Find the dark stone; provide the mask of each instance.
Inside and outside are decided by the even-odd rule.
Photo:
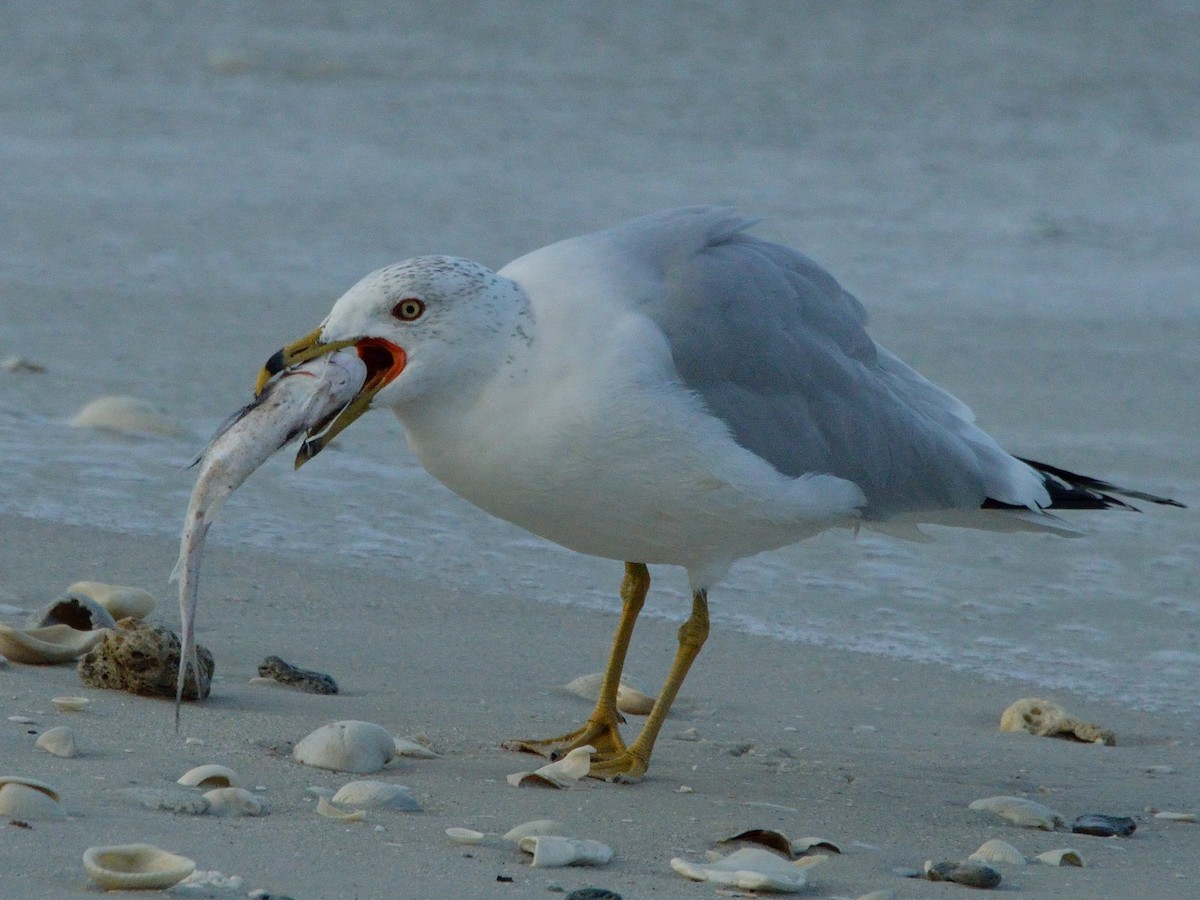
[[[610,890],[596,887],[586,887],[577,889],[566,895],[565,900],[622,900],[620,895]]]
[[[337,683],[331,676],[317,671],[301,669],[290,664],[276,656],[269,656],[258,667],[258,676],[270,678],[278,682],[310,693],[330,695],[339,693]]]
[[[1132,834],[1136,829],[1136,823],[1131,817],[1118,817],[1099,814],[1085,814],[1076,818],[1072,824],[1071,831],[1075,833],[1104,837],[1120,836],[1124,837]]]

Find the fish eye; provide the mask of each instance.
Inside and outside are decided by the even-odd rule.
[[[425,310],[425,304],[419,299],[410,297],[401,300],[392,308],[392,315],[396,318],[402,321],[412,321],[417,319],[422,315]]]

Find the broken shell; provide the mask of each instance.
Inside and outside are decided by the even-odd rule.
[[[507,776],[508,783],[520,787],[538,787],[567,788],[572,786],[589,773],[591,756],[595,752],[595,748],[589,745],[572,750],[560,760],[543,766],[532,772],[515,773]]]
[[[814,849],[826,849],[833,853],[840,854],[843,852],[839,846],[830,840],[819,837],[808,836],[796,839],[792,841],[791,849],[794,854],[799,855],[803,855]]]
[[[204,796],[190,789],[167,787],[140,787],[128,789],[125,793],[147,809],[192,815],[206,814],[209,809],[209,802]]]
[[[1035,859],[1045,864],[1055,866],[1066,866],[1083,867],[1082,857],[1077,851],[1068,848],[1048,851],[1036,855]]]
[[[655,698],[646,694],[635,687],[622,675],[617,692],[617,707],[620,712],[636,715],[647,715],[653,707]],[[594,673],[580,676],[563,686],[564,690],[582,698],[593,701],[597,700],[605,673]]]
[[[568,832],[566,828],[562,823],[549,819],[540,819],[524,822],[514,827],[501,836],[503,840],[515,843],[526,837],[550,835],[567,836]]]
[[[321,726],[300,741],[294,748],[293,755],[297,761],[317,768],[361,774],[380,771],[395,755],[394,738],[382,726],[364,721],[344,720]]]
[[[65,712],[73,712],[82,711],[91,705],[92,701],[88,698],[75,696],[59,696],[51,699],[51,703],[60,711]]]
[[[66,726],[59,726],[48,730],[39,735],[34,746],[61,758],[73,758],[78,755],[75,740],[72,730]]]
[[[62,820],[67,817],[59,802],[59,795],[51,786],[38,780],[14,776],[0,776],[0,816],[25,820],[35,819],[48,820]]]
[[[320,796],[317,803],[316,812],[325,817],[346,822],[362,822],[366,820],[366,811],[361,809],[349,812],[338,809],[324,796]]]
[[[0,654],[12,661],[29,664],[52,664],[69,662],[88,652],[99,643],[108,632],[104,630],[90,631],[81,631],[63,624],[22,630],[0,623]]]
[[[80,581],[68,586],[68,593],[83,595],[89,597],[106,610],[116,621],[125,618],[143,619],[158,605],[155,596],[143,589],[129,586],[115,585],[92,581]]]
[[[363,780],[350,782],[342,786],[331,798],[332,803],[353,808],[368,809],[388,808],[408,812],[419,812],[423,809],[408,787],[378,781]]]
[[[1039,736],[1066,736],[1088,743],[1099,743],[1109,746],[1116,745],[1114,733],[1096,725],[1072,717],[1061,707],[1051,702],[1035,698],[1024,698],[1013,703],[1002,713],[999,730],[1003,732],[1025,732]]]
[[[772,829],[749,829],[727,838],[717,841],[716,845],[733,849],[737,846],[756,845],[773,851],[790,860],[794,858],[795,854],[792,843],[787,837],[780,832]]]
[[[488,841],[489,838],[494,838],[494,835],[467,828],[459,827],[452,827],[445,830],[445,834],[453,843],[465,845],[480,845]]]
[[[533,854],[532,867],[551,868],[570,866],[598,866],[607,864],[613,858],[613,849],[598,841],[552,835],[524,836],[518,842],[518,847],[521,851]]]
[[[438,754],[425,745],[409,739],[400,737],[394,737],[395,755],[409,758],[430,759],[434,759],[438,758]]]
[[[987,863],[1025,865],[1027,861],[1022,853],[1014,846],[1005,841],[998,839],[992,839],[987,841],[968,857],[969,860]]]
[[[998,886],[1003,877],[996,869],[982,863],[969,861],[960,863],[951,861],[934,864],[928,860],[925,865],[925,877],[931,881],[947,881],[973,887],[988,889]]]
[[[133,434],[145,434],[172,437],[188,436],[189,432],[178,422],[164,413],[152,403],[142,399],[128,396],[110,395],[93,400],[82,408],[68,423],[73,427],[97,428]]]
[[[673,858],[670,863],[672,869],[684,877],[697,881],[708,881],[747,890],[786,892],[799,892],[807,883],[807,871],[803,868],[798,868],[771,851],[755,848],[744,848],[714,862],[699,864],[689,862],[681,858]]]
[[[1010,822],[1020,826],[1053,831],[1064,826],[1064,819],[1060,814],[1037,802],[1014,796],[998,796],[977,800],[969,804],[969,809],[991,812]]]
[[[1129,817],[1120,817],[1101,814],[1083,814],[1074,820],[1071,827],[1071,832],[1102,837],[1129,836],[1136,830],[1136,821]]]
[[[1190,822],[1195,822],[1199,819],[1195,813],[1189,813],[1166,811],[1159,811],[1154,814],[1154,818],[1167,821]]]
[[[240,787],[223,787],[207,791],[202,796],[209,804],[209,812],[214,815],[227,817],[246,816],[256,817],[268,814],[268,809],[261,799],[250,791]]]
[[[28,624],[30,628],[37,628],[51,625],[64,624],[81,631],[90,631],[101,628],[110,628],[115,626],[115,619],[110,612],[92,598],[83,594],[70,592],[66,595],[52,602],[43,610],[30,618]]]
[[[132,844],[103,847],[91,847],[86,850],[83,856],[84,867],[92,880],[107,890],[152,889],[166,889],[188,877],[195,869],[195,864],[192,860],[147,844]]]
[[[192,768],[177,779],[177,783],[185,786],[212,789],[225,787],[230,788],[238,788],[243,786],[239,777],[235,771],[225,766],[217,764],[207,764]]]

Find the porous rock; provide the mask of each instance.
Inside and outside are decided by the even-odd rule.
[[[78,663],[78,673],[85,684],[95,687],[121,690],[140,695],[174,697],[180,657],[180,642],[178,636],[166,628],[123,618]],[[184,685],[183,700],[201,700],[208,697],[215,665],[212,655],[205,647],[197,645],[197,656],[199,663],[199,686],[190,666]]]

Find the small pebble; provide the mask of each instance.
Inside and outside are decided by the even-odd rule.
[[[337,683],[330,675],[312,670],[306,670],[293,666],[277,656],[268,656],[258,667],[258,675],[309,693],[330,695],[339,693]]]
[[[566,895],[565,900],[622,900],[621,896],[615,892],[607,889],[595,887],[586,887],[577,889]]]
[[[962,863],[950,861],[934,864],[926,863],[925,874],[929,881],[949,881],[967,886],[988,889],[998,886],[1002,879],[1001,873],[990,866],[978,862],[968,861]]]
[[[1071,832],[1102,837],[1129,836],[1136,830],[1136,823],[1132,818],[1111,816],[1100,814],[1085,814],[1076,818],[1071,827]]]

